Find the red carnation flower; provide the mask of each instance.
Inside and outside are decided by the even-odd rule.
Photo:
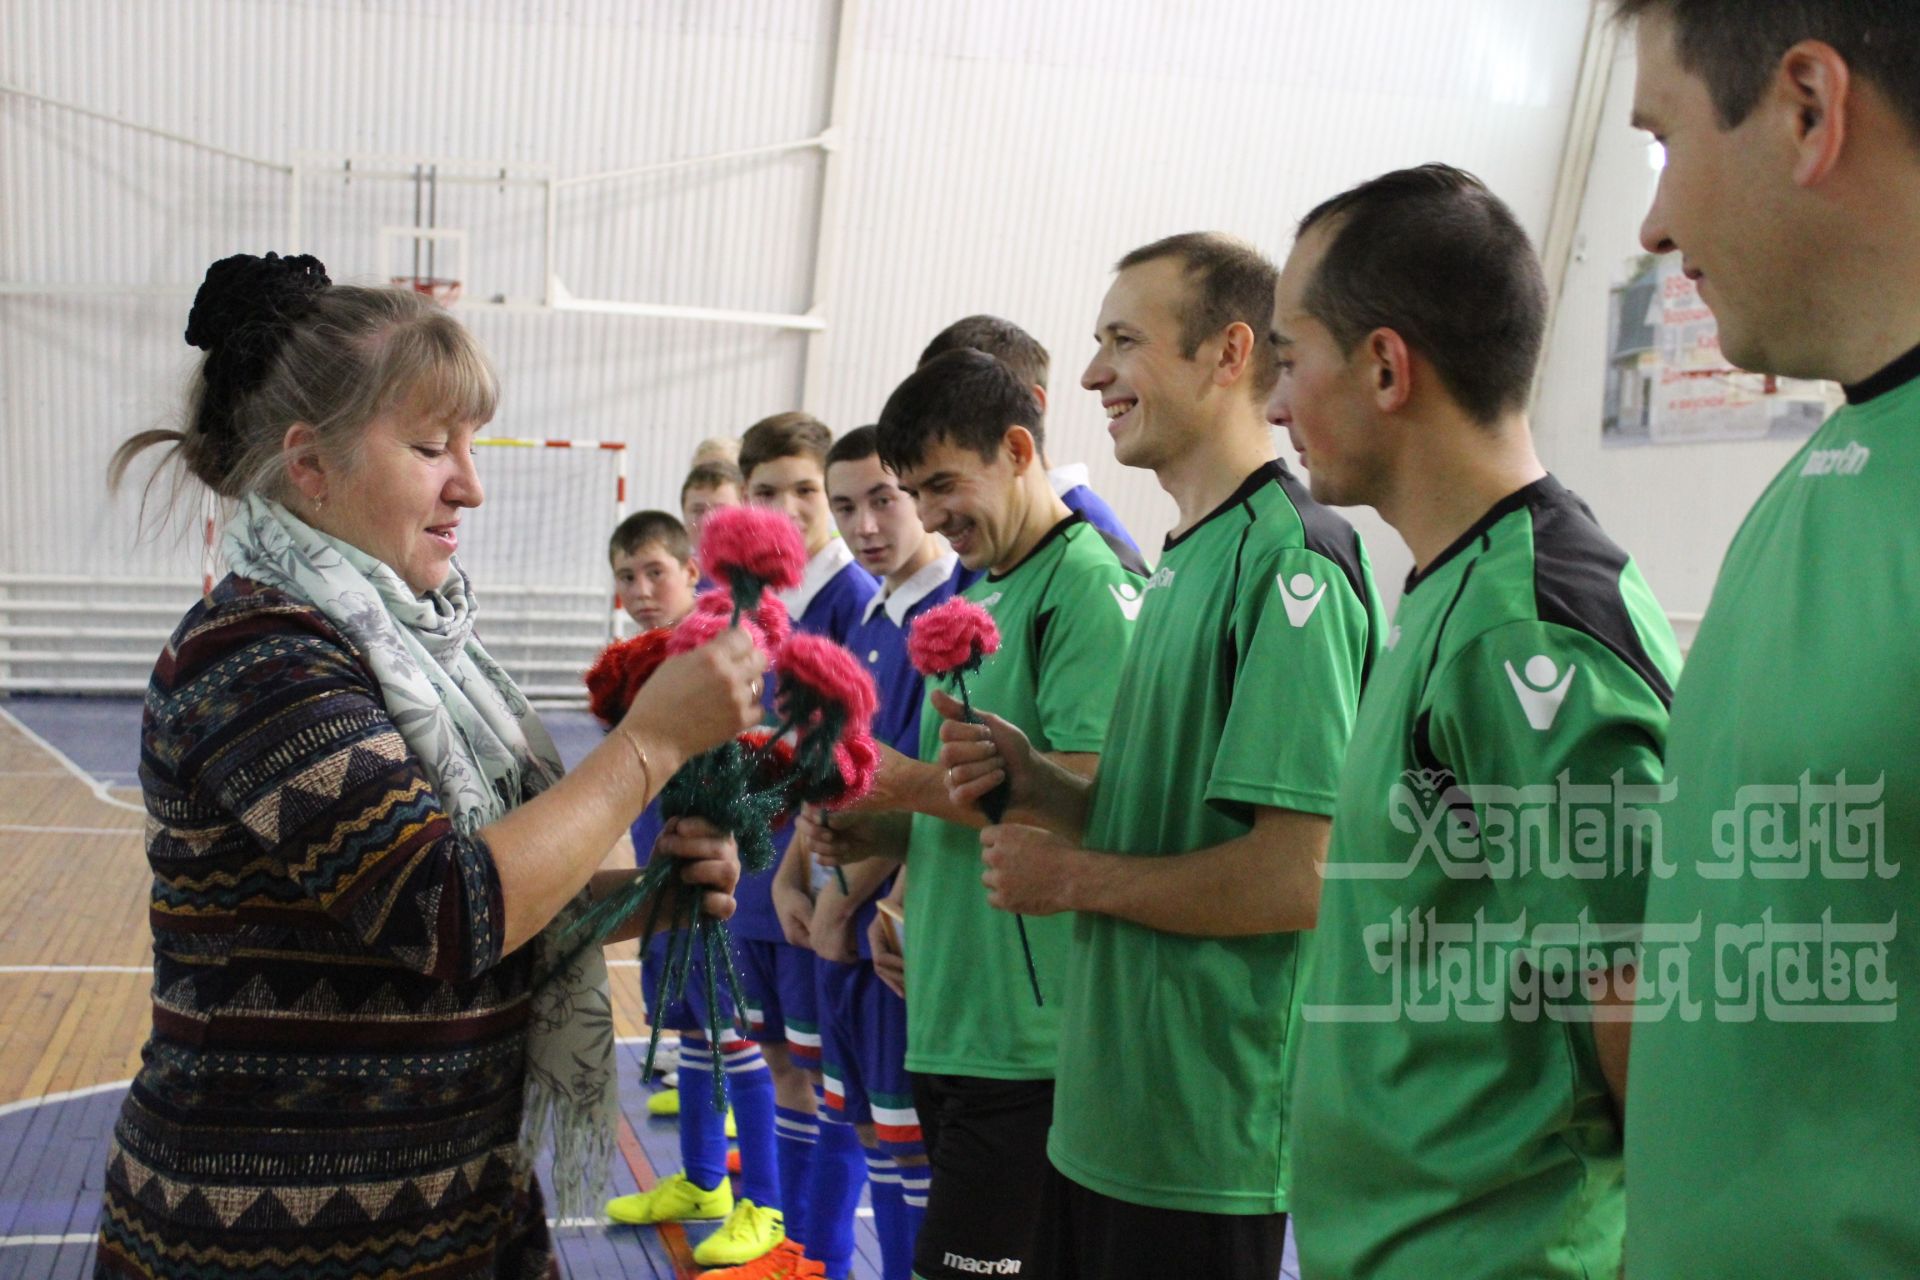
[[[701,568],[710,578],[727,584],[738,596],[739,578],[745,577],[762,586],[781,591],[800,584],[807,560],[805,546],[790,519],[766,508],[738,506],[718,510],[708,517],[702,529],[699,554]]]
[[[880,758],[877,746],[868,732],[848,733],[836,744],[835,759],[841,778],[841,788],[837,795],[822,802],[824,807],[835,808],[852,804],[866,796],[872,787],[880,767]]]
[[[802,633],[793,635],[774,658],[773,667],[779,683],[782,709],[794,695],[815,703],[822,713],[837,712],[843,723],[866,729],[877,707],[877,695],[871,675],[857,659],[841,646],[823,637]]]
[[[976,666],[981,659],[996,652],[1000,645],[1000,637],[992,616],[981,606],[964,598],[957,597],[923,612],[912,624],[908,642],[909,658],[916,671],[927,677],[939,677]]]
[[[783,647],[791,633],[791,622],[787,609],[776,596],[765,594],[755,609],[741,615],[743,623],[754,635],[755,643],[763,653],[770,656]],[[724,623],[730,623],[734,610],[732,599],[726,591],[716,589],[702,593],[696,600],[695,611],[716,615]]]
[[[669,654],[671,631],[662,627],[611,644],[599,655],[585,674],[592,713],[609,727],[616,724],[625,714],[640,689]]]

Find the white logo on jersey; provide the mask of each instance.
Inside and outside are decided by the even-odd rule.
[[[1551,657],[1542,654],[1532,657],[1525,665],[1524,676],[1515,670],[1510,661],[1503,663],[1511,684],[1529,723],[1536,731],[1545,732],[1551,729],[1564,702],[1577,668],[1570,664],[1562,677]]]
[[[1144,597],[1140,590],[1128,582],[1123,584],[1109,584],[1109,589],[1125,618],[1130,622],[1136,620],[1144,603]]]
[[[1167,566],[1161,566],[1148,580],[1142,590],[1147,591],[1170,587],[1175,579],[1175,570]]]
[[[1855,441],[1842,448],[1811,451],[1799,475],[1803,477],[1829,475],[1852,476],[1860,474],[1870,461],[1871,450]]]
[[[1325,582],[1317,584],[1310,574],[1303,572],[1294,575],[1290,580],[1281,575],[1276,576],[1289,622],[1296,629],[1304,627],[1316,610],[1327,589]]]
[[[1388,651],[1394,650],[1397,646],[1401,637],[1401,628],[1397,625],[1391,627],[1387,638],[1385,646]]]
[[[1003,592],[996,592],[991,595],[979,601],[979,605],[983,608],[990,609],[995,605],[1000,602],[1003,596]]]

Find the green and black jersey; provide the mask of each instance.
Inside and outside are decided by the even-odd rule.
[[[1070,916],[1032,918],[1026,925],[1046,1004],[1036,1008],[1013,915],[990,908],[981,881],[980,832],[918,814],[912,819],[904,934],[909,1000],[907,1067],[916,1072],[1018,1080],[1054,1076],[1058,1001]],[[1006,574],[984,576],[962,594],[993,615],[1002,645],[967,682],[972,703],[1018,726],[1042,753],[1089,753],[1101,750],[1139,602],[1140,578],[1123,567],[1099,531],[1076,515],[1057,524],[1030,554]],[[936,759],[942,718],[930,704],[922,712],[920,757]]]
[[[1628,1113],[1628,1252],[1636,1278],[1688,1280],[1915,1275],[1920,1262],[1920,864],[1920,648],[1910,636],[1920,604],[1920,350],[1858,387],[1764,492],[1729,549],[1673,706],[1666,843],[1675,873],[1656,880],[1647,894],[1647,962],[1634,1034]]]
[[[1350,525],[1312,499],[1281,463],[1262,466],[1217,510],[1167,546],[1146,592],[1095,781],[1084,844],[1091,849],[1148,857],[1187,853],[1245,836],[1258,806],[1330,814],[1363,680],[1381,639],[1380,608],[1363,546]],[[1260,1214],[1284,1211],[1285,1107],[1297,934],[1215,938],[1174,935],[1106,915],[1076,915],[1064,986],[1056,1107],[1048,1154],[1062,1174],[1104,1195],[1142,1205],[1209,1213]]]
[[[1509,496],[1409,582],[1348,751],[1301,1007],[1294,1099],[1294,1209],[1303,1275],[1427,1278],[1460,1274],[1593,1279],[1618,1274],[1623,1225],[1621,1136],[1596,1057],[1584,975],[1630,959],[1644,904],[1677,648],[1667,621],[1632,562],[1601,530],[1585,505],[1549,475]]]

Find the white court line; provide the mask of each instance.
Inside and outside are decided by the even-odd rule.
[[[111,1091],[129,1088],[133,1080],[127,1079],[38,1097],[0,1105],[0,1117],[22,1111]]]
[[[11,824],[0,824],[0,832],[10,832],[28,834],[45,834],[134,836],[138,837],[144,835],[141,829],[129,827],[119,828],[75,827],[65,826],[42,826]]]
[[[49,754],[64,769],[87,786],[98,800],[108,806],[145,815],[144,805],[136,805],[109,795],[107,786],[82,769],[63,753],[23,723],[4,707],[0,707],[0,718],[9,723],[24,736]]]
[[[11,974],[66,974],[71,973],[142,974],[151,973],[151,966],[111,965],[84,965],[26,964],[22,965],[0,965],[0,975]]]
[[[92,1243],[98,1239],[98,1232],[80,1234],[8,1236],[0,1237],[0,1248],[41,1246],[45,1247]]]
[[[65,770],[50,769],[48,770],[0,770],[0,777],[38,777],[65,776]]]

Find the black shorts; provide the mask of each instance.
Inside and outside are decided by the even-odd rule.
[[[1283,1272],[1286,1214],[1234,1215],[1160,1209],[1118,1200],[1082,1186],[1052,1170],[1045,1197],[1045,1228],[1041,1252],[1042,1272],[1054,1280],[1164,1280],[1168,1277],[1204,1277],[1208,1280],[1276,1280]]]
[[[981,1275],[1017,1275],[1023,1280],[1048,1280],[1049,1272],[1038,1261],[1039,1221],[1051,1168],[1045,1152],[1055,1090],[1052,1080],[1016,1081],[915,1073],[912,1091],[930,1166],[928,1204],[915,1249],[914,1272],[925,1280],[968,1280]]]

